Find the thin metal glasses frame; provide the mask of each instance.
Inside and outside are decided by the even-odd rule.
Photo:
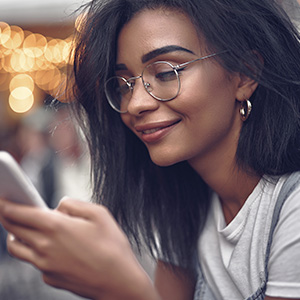
[[[130,90],[130,91],[132,95],[134,87],[130,81],[134,81],[138,79],[142,79],[143,85],[148,94],[149,94],[155,99],[159,101],[164,102],[170,101],[176,98],[180,92],[181,84],[180,78],[178,72],[181,69],[192,63],[200,61],[228,52],[230,50],[225,50],[223,51],[214,53],[198,58],[192,60],[184,63],[179,64],[174,66],[170,62],[166,61],[157,61],[150,64],[145,67],[140,75],[133,77],[127,79],[121,76],[115,76],[108,78],[106,82],[105,83],[104,87],[107,100],[112,108],[116,111],[120,113],[127,113],[127,109],[126,111],[121,111],[116,107],[115,106],[108,95],[107,88],[107,82],[113,78],[118,78],[122,80],[126,83]],[[161,63],[165,63],[169,65],[173,70],[175,72],[178,84],[178,87],[177,92],[175,96],[170,98],[164,99],[156,96],[150,91],[147,89],[150,87],[150,83],[144,81],[143,75],[145,71],[148,67],[153,65],[155,64],[159,64]]]

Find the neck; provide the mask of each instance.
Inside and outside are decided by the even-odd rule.
[[[240,171],[232,172],[227,178],[223,178],[219,177],[219,180],[209,181],[208,185],[209,184],[212,188],[219,196],[225,220],[228,225],[232,221],[244,204],[247,199],[254,189],[258,183],[261,177],[254,175],[238,170]]]
[[[235,155],[227,155],[225,160],[223,157],[211,159],[207,158],[203,161],[207,163],[202,163],[199,161],[190,162],[190,164],[202,178],[210,187],[213,190],[217,193],[220,199],[225,219],[227,223],[230,223],[237,214],[261,178],[253,172],[246,171],[238,167],[236,162]]]

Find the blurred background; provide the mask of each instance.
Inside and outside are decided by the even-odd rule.
[[[31,114],[55,98],[63,102],[65,99],[64,90],[65,92],[66,75],[72,40],[72,35],[76,27],[76,21],[79,15],[76,11],[86,1],[78,0],[0,0],[0,96],[0,148],[6,148],[13,152],[19,158],[18,147],[13,147],[14,141],[10,141],[20,123]]]
[[[89,161],[82,135],[69,115],[64,93],[66,74],[71,48],[72,36],[80,18],[78,8],[87,1],[81,0],[0,0],[0,149],[10,152],[20,164],[50,207],[55,207],[61,198],[66,195],[89,202],[91,193],[89,183]],[[7,252],[5,243],[6,231],[1,227],[0,232],[0,300],[73,299],[83,299],[70,293],[52,288],[44,284],[39,271],[27,264],[10,257]],[[50,104],[57,98],[62,103],[53,107]]]
[[[88,0],[0,0],[0,129],[0,149],[10,152],[21,165],[47,202],[50,207],[55,207],[62,196],[67,195],[85,200],[89,199],[90,194],[88,190],[89,168],[85,145],[82,140],[82,135],[69,115],[65,94],[67,69],[71,67],[69,61],[71,53],[72,37],[78,26],[81,15],[78,10]],[[56,105],[52,105],[55,101]]]

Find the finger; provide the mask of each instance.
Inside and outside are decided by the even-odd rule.
[[[36,258],[35,252],[27,245],[21,242],[21,241],[11,234],[8,234],[7,239],[7,249],[10,254],[15,257],[22,260],[32,263],[35,261],[35,256]]]
[[[39,243],[44,239],[46,234],[43,232],[38,231],[24,226],[21,226],[17,224],[4,221],[3,224],[4,228],[19,241],[31,247],[36,248],[37,248],[37,243]]]
[[[43,217],[50,210],[46,209],[43,209],[36,207],[21,204],[17,204],[3,199],[0,199],[0,214],[2,219],[6,219],[12,222],[13,222],[25,225],[28,224],[28,225],[33,224],[35,224],[40,221]],[[31,219],[31,223],[29,222]]]
[[[104,206],[96,204],[68,198],[64,197],[60,202],[57,208],[57,210],[64,213],[74,217],[78,217],[90,220],[94,220],[99,219],[99,216],[102,216],[110,214],[108,210]]]
[[[3,198],[0,198],[0,213],[1,215],[1,211],[4,210],[8,209],[8,207],[23,207],[24,209],[37,208],[41,210],[47,210],[50,208],[46,207],[39,207],[31,205],[29,205],[18,203],[11,201],[8,200]]]
[[[17,225],[35,229],[44,230],[48,230],[51,226],[51,222],[56,216],[58,212],[48,209],[43,209],[36,207],[18,204],[13,203],[0,199],[0,217],[1,223],[8,225],[13,223]]]

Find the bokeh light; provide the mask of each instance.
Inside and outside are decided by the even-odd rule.
[[[0,44],[4,45],[10,38],[11,36],[11,28],[8,24],[4,22],[0,22]]]
[[[4,91],[6,90],[8,85],[9,85],[10,76],[11,75],[3,70],[0,70],[0,91]]]
[[[19,87],[25,87],[29,89],[29,90],[33,92],[34,88],[34,83],[35,85],[33,78],[27,74],[18,74],[11,79],[9,87],[10,91],[12,91]]]
[[[24,41],[23,46],[24,51],[28,57],[34,58],[41,57],[44,53],[47,46],[47,38],[40,34],[34,34],[32,33],[26,37]]]
[[[0,92],[9,91],[8,101],[9,106],[15,113],[23,113],[31,109],[36,101],[34,94],[35,87],[50,95],[54,98],[66,100],[65,96],[66,82],[66,71],[69,61],[72,44],[72,36],[65,39],[60,39],[51,37],[25,30],[18,26],[8,24],[4,22],[0,22]]]
[[[9,97],[9,105],[12,110],[17,113],[24,113],[30,110],[32,107],[34,103],[34,97],[32,93],[28,88],[24,87],[19,87],[12,91],[12,92]]]
[[[10,29],[10,35],[8,39],[4,42],[2,44],[5,48],[10,49],[15,49],[19,47],[23,42],[24,38],[24,33],[22,29],[20,27],[16,26],[11,26]],[[6,35],[4,39],[6,39],[7,36]]]

